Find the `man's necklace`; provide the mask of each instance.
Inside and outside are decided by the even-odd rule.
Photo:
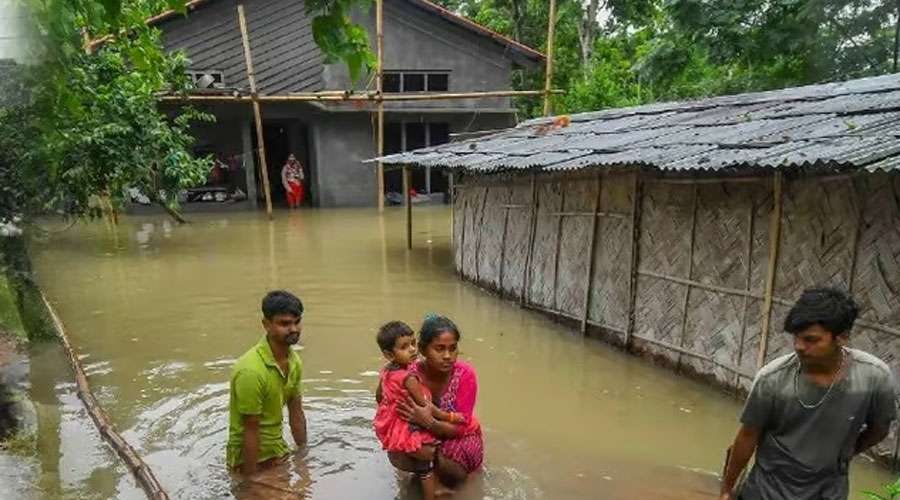
[[[799,385],[799,379],[802,369],[802,363],[798,368],[797,372],[795,373],[794,384],[796,398],[799,404],[805,409],[815,409],[822,405],[829,396],[833,388],[840,377],[845,365],[846,354],[844,349],[841,347],[841,359],[839,367],[832,380],[826,392],[818,402],[814,404],[807,404],[800,398]]]

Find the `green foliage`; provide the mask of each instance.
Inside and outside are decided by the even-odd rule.
[[[371,72],[376,63],[376,59],[369,47],[369,36],[365,28],[353,23],[350,16],[351,10],[355,7],[367,7],[371,4],[371,0],[307,0],[306,5],[307,14],[312,17],[312,28],[314,39],[325,55],[325,62],[330,64],[342,59],[348,67],[351,81],[356,82],[362,74]]]
[[[598,34],[589,48],[590,57],[586,62],[581,55],[580,30],[586,21],[587,1],[559,0],[559,16],[556,27],[554,87],[563,89],[567,95],[554,97],[554,110],[563,114],[665,100],[674,100],[770,89],[883,74],[894,70],[898,2],[889,0],[599,0],[601,18],[590,21]],[[535,0],[446,0],[442,3],[505,35],[516,37],[525,44],[546,51],[547,2]],[[532,71],[515,75],[514,86],[520,89],[543,88],[543,68]],[[523,99],[518,105],[526,117],[540,114],[540,99]]]
[[[874,492],[868,491],[862,492],[868,500],[893,500],[900,499],[900,476],[893,483],[885,484],[882,492]]]

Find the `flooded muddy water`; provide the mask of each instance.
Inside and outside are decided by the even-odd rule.
[[[402,209],[388,210],[382,218],[372,210],[277,211],[271,224],[259,213],[191,215],[192,224],[178,228],[163,217],[126,217],[114,231],[102,223],[82,224],[34,243],[31,248],[40,283],[66,324],[99,399],[122,434],[136,447],[174,498],[273,497],[288,493],[251,487],[235,489],[224,467],[230,365],[261,336],[259,301],[267,290],[284,287],[300,295],[306,306],[302,334],[303,387],[309,430],[309,449],[293,457],[285,486],[311,499],[369,499],[418,498],[417,490],[391,468],[371,429],[377,373],[383,362],[373,338],[376,329],[384,320],[401,319],[415,326],[428,311],[446,314],[457,322],[462,332],[461,357],[477,367],[480,388],[476,410],[485,429],[486,459],[484,470],[461,490],[457,499],[557,499],[714,498],[724,453],[735,431],[740,403],[728,395],[616,350],[460,281],[454,273],[449,244],[449,209],[416,208],[413,251],[406,252]],[[45,344],[32,352],[32,390],[38,404],[39,456],[33,468],[38,480],[37,498],[142,498],[129,473],[99,438],[74,392],[71,375],[59,346]],[[853,491],[874,488],[891,478],[881,467],[857,461],[851,474]]]

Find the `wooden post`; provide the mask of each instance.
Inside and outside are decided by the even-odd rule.
[[[252,104],[254,115],[260,161],[260,165],[266,202],[266,209],[268,218],[272,220],[272,206],[270,184],[268,174],[262,119],[252,60],[251,52],[243,4],[238,4],[237,8],[244,52],[247,73],[251,94]]]
[[[483,221],[489,189],[489,185],[485,185],[480,210],[478,213],[479,221],[476,231],[475,254],[475,282],[480,284],[480,277],[481,245],[483,232]],[[473,214],[473,223],[475,217]]]
[[[377,104],[377,144],[376,148],[378,157],[382,157],[384,153],[384,115],[383,84],[384,48],[383,33],[383,0],[376,0],[376,91],[378,99]],[[377,205],[379,214],[384,212],[384,167],[382,161],[377,161]],[[408,248],[411,248],[411,235],[408,235]],[[404,166],[404,182],[406,182],[406,171]],[[405,199],[408,199],[408,189],[406,189]]]
[[[590,240],[588,246],[588,263],[586,277],[585,295],[583,301],[583,314],[581,324],[581,334],[586,333],[589,314],[590,300],[592,289],[594,264],[596,249],[596,236],[599,219],[598,213],[601,205],[602,187],[602,175],[598,173],[597,180],[597,195],[595,199],[594,210]]]
[[[463,201],[460,241],[460,246],[459,250],[460,254],[460,260],[459,273],[460,277],[465,278],[464,265],[465,267],[465,257],[467,226],[467,218],[466,214],[468,207],[468,194]]]
[[[498,282],[498,286],[501,297],[505,292],[504,288],[505,262],[505,252],[509,218],[510,208],[508,207],[504,207],[504,217],[502,234],[501,238],[500,255],[500,265]],[[512,194],[515,187],[510,188],[510,198],[512,198]],[[511,200],[507,201],[511,203]]]
[[[860,243],[864,221],[864,207],[865,201],[861,199],[857,192],[854,177],[848,178],[851,199],[856,210],[856,216],[853,240],[851,248],[851,265],[848,278],[848,293],[852,295],[855,285],[855,275],[858,264]]]
[[[548,20],[548,24],[547,47],[545,75],[544,102],[543,111],[544,116],[548,116],[551,114],[550,103],[551,89],[553,74],[555,36],[556,10],[556,0],[550,0],[550,8]]]
[[[406,232],[406,237],[407,249],[412,249],[412,210],[410,190],[410,171],[408,166],[404,166],[402,171],[405,206]]]
[[[753,240],[755,225],[755,202],[751,193],[750,200],[750,206],[748,216],[748,220],[747,245],[745,255],[746,268],[745,283],[745,290],[749,293],[743,297],[741,322],[740,339],[738,346],[735,366],[740,369],[743,357],[744,345],[747,325],[752,276],[752,256],[754,240]],[[740,385],[740,376],[736,374],[735,379],[735,389],[738,389]]]
[[[766,287],[762,315],[762,326],[757,363],[757,369],[764,367],[767,351],[774,290],[781,233],[783,202],[782,189],[783,191],[783,173],[777,170],[773,178],[773,208],[770,220],[769,243],[769,250]]]
[[[451,254],[455,255],[456,250],[455,243],[455,229],[456,231],[455,204],[456,198],[454,190],[455,190],[453,175],[451,172],[448,176],[448,188],[449,202],[451,209],[450,217],[451,239],[450,244],[451,250]]]
[[[627,323],[624,342],[627,350],[634,335],[638,271],[640,260],[639,261],[640,247],[640,228],[642,204],[643,185],[639,171],[635,171],[634,186],[633,184],[632,217],[631,223],[632,229],[632,245],[630,263],[629,299]]]
[[[687,281],[693,280],[693,271],[694,267],[693,262],[694,252],[696,237],[696,228],[699,192],[698,184],[693,185],[692,203],[691,224],[688,257],[688,264]],[[687,283],[685,292],[682,310],[681,325],[681,334],[679,342],[679,347],[683,348],[687,334],[687,321],[689,310],[689,305],[691,285]],[[680,368],[681,362],[681,355],[679,354],[677,363]]]
[[[557,311],[559,310],[557,298],[558,294],[558,275],[561,246],[563,216],[558,216],[557,219],[556,244],[556,249],[554,257],[553,286],[552,310]],[[559,182],[560,190],[560,212],[565,211],[565,183],[561,181]]]
[[[523,270],[523,275],[522,290],[520,300],[521,305],[527,304],[528,290],[530,286],[531,267],[536,229],[538,200],[536,181],[536,174],[533,174],[531,181],[531,191],[532,197],[531,214],[531,218],[529,226],[529,230],[528,245],[525,264]]]

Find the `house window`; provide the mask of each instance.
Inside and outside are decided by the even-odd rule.
[[[447,91],[449,86],[449,75],[445,73],[431,73],[427,75],[427,90],[431,92],[443,91]]]
[[[383,91],[387,93],[408,92],[440,92],[449,90],[449,73],[437,71],[386,71],[383,76]]]
[[[387,93],[397,93],[401,91],[401,73],[385,73],[383,76],[383,91]]]
[[[225,86],[223,72],[221,71],[207,70],[188,70],[187,74],[194,88],[200,89],[219,88],[224,88]]]
[[[426,87],[425,84],[426,75],[423,73],[403,73],[403,86],[402,88],[404,92],[418,92],[425,91]]]

